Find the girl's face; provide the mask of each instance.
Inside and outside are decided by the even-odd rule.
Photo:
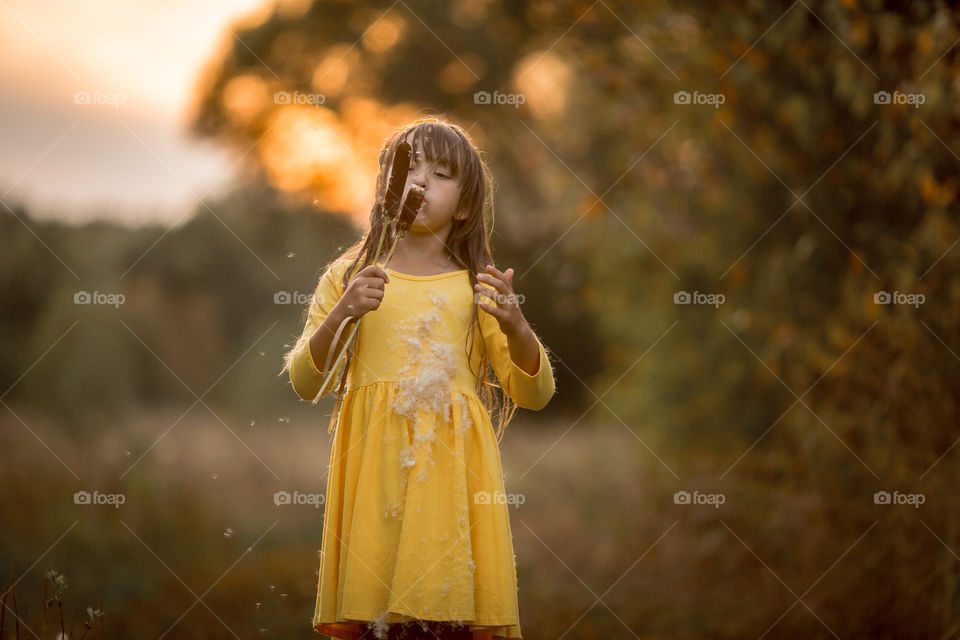
[[[465,214],[456,211],[460,196],[460,182],[452,176],[451,168],[444,158],[438,158],[431,161],[426,158],[419,148],[412,150],[411,162],[406,185],[416,184],[425,189],[425,198],[419,214],[410,228],[410,233],[434,233],[438,235],[455,220],[466,218]]]

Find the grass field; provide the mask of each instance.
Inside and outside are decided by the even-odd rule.
[[[48,569],[62,573],[68,583],[61,596],[70,639],[79,637],[88,606],[102,611],[106,638],[318,638],[311,628],[322,528],[322,505],[274,505],[274,492],[323,493],[330,441],[322,408],[299,407],[296,413],[238,418],[219,413],[226,425],[204,408],[195,408],[173,426],[183,410],[156,411],[104,426],[98,435],[88,438],[14,407],[22,423],[7,413],[2,427],[2,560],[15,573],[18,616],[40,637],[41,600]],[[535,422],[521,414],[510,426],[502,445],[507,492],[522,495],[522,503],[510,508],[517,561],[522,629],[527,638],[669,638],[758,637],[772,626],[808,637],[828,637],[843,609],[829,579],[799,605],[793,596],[815,581],[857,536],[826,550],[806,543],[797,532],[827,516],[815,495],[763,496],[731,480],[722,488],[727,502],[720,506],[674,504],[673,493],[684,486],[710,491],[728,460],[658,458],[620,424],[603,425],[581,422],[563,436],[573,421]],[[75,504],[77,491],[123,496],[123,504]],[[9,597],[3,638],[15,637]],[[54,611],[48,613],[50,635],[59,627]],[[637,431],[659,456],[664,448]],[[750,521],[744,513],[769,508],[768,512]],[[844,563],[864,562],[855,549]],[[36,637],[21,627],[19,638]],[[790,550],[789,561],[773,555]],[[684,477],[681,484],[666,467]]]

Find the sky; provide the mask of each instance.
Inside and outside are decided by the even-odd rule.
[[[186,132],[203,71],[222,49],[236,41],[231,27],[261,20],[273,7],[271,0],[88,0],[0,0],[0,40],[3,44],[0,71],[0,198],[10,208],[22,204],[36,218],[54,218],[78,223],[93,219],[117,220],[130,224],[186,222],[200,196],[211,198],[226,192],[232,186],[233,166],[239,152],[192,139]]]

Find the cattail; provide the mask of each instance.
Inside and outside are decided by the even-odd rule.
[[[425,196],[425,192],[423,188],[418,185],[411,185],[403,201],[398,222],[398,233],[401,237],[408,232],[420,210]]]
[[[381,233],[374,256],[374,263],[376,263],[386,237],[394,235],[398,211],[400,210],[400,199],[403,194],[409,170],[409,164],[412,151],[410,144],[402,140],[397,147],[391,167],[387,188],[382,205],[377,205],[381,215]],[[351,275],[351,277],[359,271],[360,265],[358,264]]]
[[[402,140],[397,147],[391,169],[391,173],[385,198],[384,204],[386,217],[392,220],[399,208],[399,202],[406,184],[412,150],[410,144]]]
[[[397,222],[396,235],[389,251],[385,259],[385,263],[388,263],[395,249],[399,242],[408,232],[420,211],[425,195],[423,188],[418,185],[411,185],[404,199]]]
[[[418,185],[412,185],[404,193],[412,150],[410,144],[401,140],[396,149],[382,211],[384,217],[380,237],[373,259],[374,265],[378,262],[385,238],[389,235],[390,247],[385,262],[388,262],[401,238],[407,234],[422,206],[425,195],[424,189]],[[338,330],[330,346],[325,368],[326,374],[318,395],[323,395],[327,389],[352,343],[358,329],[360,320],[355,323],[347,337],[341,350],[331,366],[331,359],[341,331],[350,318],[347,318]],[[359,270],[359,264],[353,275]]]
[[[395,231],[392,235],[391,245],[384,263],[388,263],[399,242],[408,232],[420,211],[425,195],[424,189],[418,185],[411,185],[404,197],[399,216],[390,221],[391,228],[396,225]],[[353,326],[332,366],[330,366],[330,359],[342,326],[337,332],[331,344],[326,364],[326,376],[318,394],[323,394],[332,380],[353,340],[360,323],[359,319]],[[380,251],[380,245],[373,259],[376,264]],[[383,232],[381,238],[381,245],[383,240]]]

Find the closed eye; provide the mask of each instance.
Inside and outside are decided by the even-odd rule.
[[[443,171],[434,171],[434,174],[441,178],[448,179],[450,178],[450,175],[445,174]],[[415,171],[417,162],[415,159],[410,165],[408,170],[411,172]]]

